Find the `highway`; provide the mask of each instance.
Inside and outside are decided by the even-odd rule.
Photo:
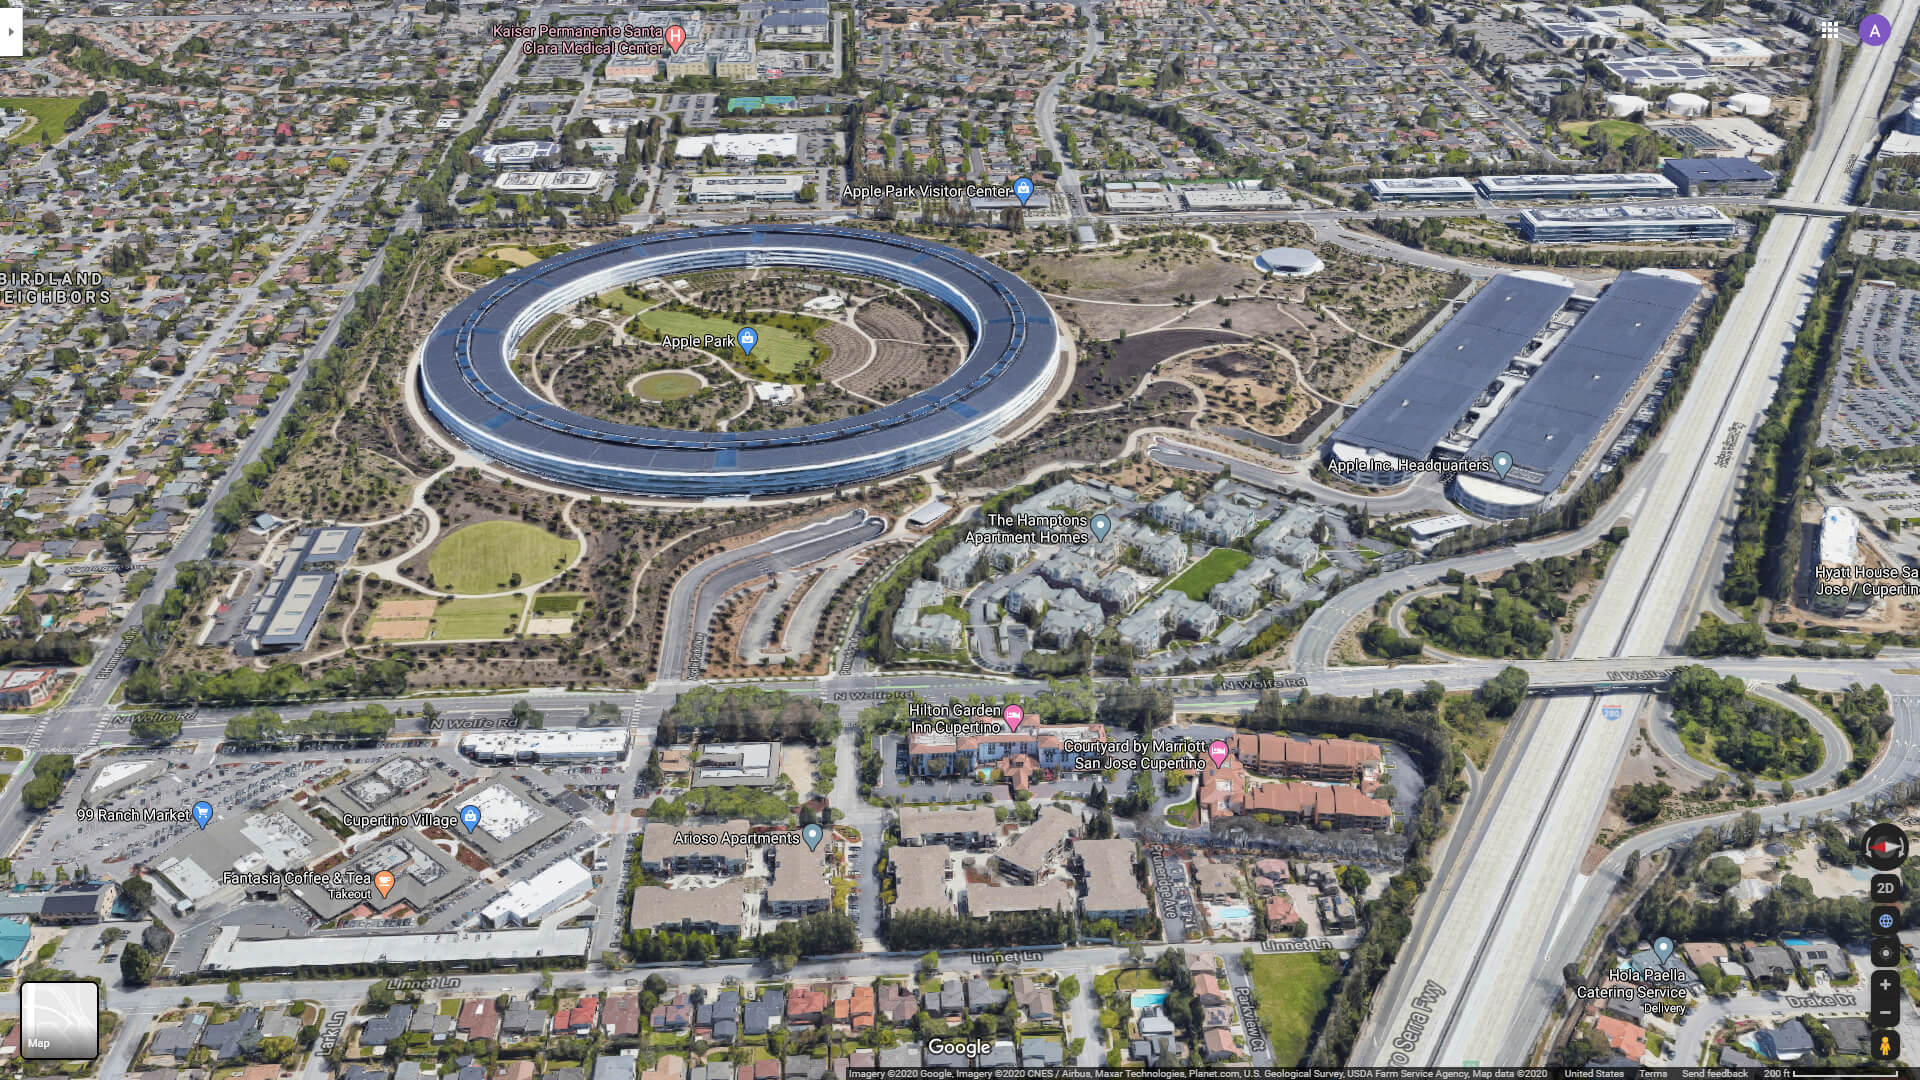
[[[1440,867],[1423,908],[1423,932],[1407,943],[1350,1063],[1377,1066],[1524,1063],[1508,1055],[1546,1016],[1537,980],[1510,977],[1517,972],[1538,973],[1586,847],[1604,808],[1645,696],[1621,693],[1599,698],[1555,698],[1538,707],[1493,796],[1453,865]],[[1634,484],[1645,491],[1638,527],[1620,548],[1571,647],[1574,658],[1659,655],[1684,628],[1698,575],[1716,572],[1702,556],[1713,549],[1728,521],[1722,512],[1737,488],[1756,420],[1768,402],[1837,227],[1831,218],[1781,214],[1761,241],[1756,261],[1685,397]],[[1854,156],[1868,147],[1880,98],[1893,74],[1898,51],[1881,49],[1855,59],[1826,122],[1816,133],[1790,195],[1821,203],[1845,202],[1852,191]],[[1902,0],[1887,10],[1899,41],[1910,32],[1918,0]],[[1605,705],[1623,709],[1620,719],[1603,719]],[[1722,445],[1733,448],[1732,460],[1717,455]]]

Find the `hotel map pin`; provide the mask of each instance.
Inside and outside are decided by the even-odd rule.
[[[395,878],[391,871],[381,870],[374,877],[374,883],[383,898],[389,895],[395,884]]]
[[[737,331],[736,340],[743,353],[750,355],[757,344],[758,336],[756,330],[751,327],[742,327]]]
[[[1018,704],[1009,704],[1003,708],[1003,718],[1010,731],[1016,731],[1024,719],[1024,709]]]
[[[470,835],[479,825],[481,818],[481,810],[475,805],[469,804],[460,809],[460,820]]]
[[[815,822],[804,826],[801,831],[802,838],[810,851],[816,851],[824,835],[824,828]]]
[[[1491,463],[1494,471],[1502,480],[1508,475],[1513,463],[1512,455],[1505,451],[1499,451],[1492,456]]]
[[[1208,755],[1217,768],[1222,766],[1229,755],[1229,746],[1224,740],[1215,740],[1208,746]]]
[[[210,823],[213,814],[213,808],[209,802],[202,800],[194,804],[192,808],[192,817],[202,830]]]
[[[1659,937],[1652,942],[1652,949],[1663,968],[1675,949],[1674,942],[1668,937]]]
[[[665,33],[665,37],[668,47],[672,52],[677,53],[686,40],[686,32],[683,26],[675,24],[668,27]]]
[[[1112,524],[1110,518],[1104,514],[1096,514],[1089,520],[1089,527],[1096,541],[1102,541],[1110,531]]]
[[[1030,178],[1022,177],[1014,182],[1014,193],[1024,208],[1034,192],[1034,186]]]

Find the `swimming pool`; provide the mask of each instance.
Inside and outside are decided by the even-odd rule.
[[[1242,905],[1234,906],[1216,906],[1209,909],[1209,917],[1221,920],[1239,920],[1251,918],[1253,913],[1249,907]]]
[[[1132,1007],[1136,1010],[1162,1004],[1169,995],[1168,991],[1161,989],[1159,990],[1137,990],[1132,993],[1130,1001]]]

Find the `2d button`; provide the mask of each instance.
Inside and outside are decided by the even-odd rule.
[[[1905,831],[1898,825],[1888,822],[1882,822],[1869,827],[1862,839],[1863,856],[1868,865],[1877,870],[1889,871],[1897,869],[1904,863],[1908,853],[1908,841]]]

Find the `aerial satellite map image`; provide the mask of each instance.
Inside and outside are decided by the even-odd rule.
[[[1920,0],[0,0],[0,566],[0,1077],[217,1080],[1173,1080],[1239,1070],[1251,1080],[1920,1078],[1920,591]]]

